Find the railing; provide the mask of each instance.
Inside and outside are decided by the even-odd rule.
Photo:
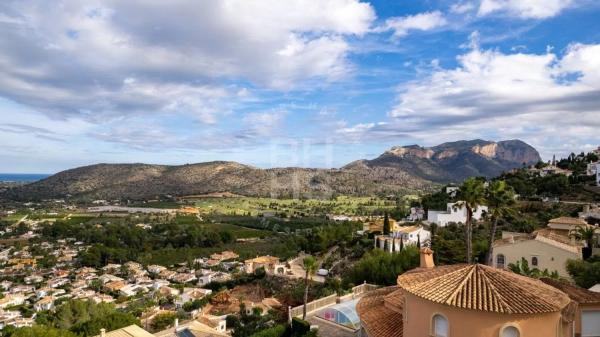
[[[307,313],[309,313],[334,304],[348,301],[356,298],[367,292],[374,290],[378,288],[378,286],[370,284],[365,283],[358,286],[353,287],[351,293],[341,296],[334,294],[316,300],[311,302],[307,303]],[[300,306],[289,308],[289,318],[303,316],[303,305]]]

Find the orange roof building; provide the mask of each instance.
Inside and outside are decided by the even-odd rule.
[[[466,264],[437,267],[433,266],[432,251],[423,248],[421,262],[423,266],[398,276],[397,286],[380,289],[364,296],[357,305],[357,311],[361,320],[361,324],[368,337],[514,337],[533,336],[556,337],[572,337],[575,313],[577,305],[565,294],[559,290],[540,281],[521,276],[508,271],[478,264],[470,265]]]

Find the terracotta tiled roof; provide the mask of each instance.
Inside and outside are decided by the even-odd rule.
[[[143,329],[136,325],[131,325],[126,327],[115,330],[110,332],[106,332],[105,335],[107,337],[153,337],[155,336]],[[95,336],[100,337],[100,335]]]
[[[397,287],[386,287],[367,293],[357,304],[356,309],[361,321],[362,326],[366,331],[368,336],[387,337],[403,337],[403,320],[402,313],[396,310],[391,308],[386,305],[386,299],[387,295],[394,294],[402,296],[402,294]],[[403,301],[399,301],[395,300],[396,304]]]
[[[563,224],[574,225],[578,225],[585,226],[588,224],[583,219],[571,217],[558,217],[560,218],[556,218],[549,220],[549,223]]]
[[[551,279],[547,278],[542,278],[541,281],[545,283],[558,289],[566,294],[574,301],[580,304],[600,304],[600,293],[593,292],[588,290],[566,282]]]
[[[534,232],[530,234],[514,235],[516,236],[501,239],[494,241],[493,246],[495,247],[513,243],[531,240],[534,240],[538,237],[546,238],[560,244],[566,245],[572,247],[578,248],[583,246],[583,244],[579,242],[572,240],[565,231],[548,228],[544,228]]]
[[[398,277],[398,285],[409,293],[433,302],[466,309],[509,314],[525,314],[555,312],[560,311],[570,303],[570,299],[560,291],[537,280],[515,274],[511,272],[482,265],[476,264],[474,265],[457,265],[433,268],[428,270],[418,269],[413,272],[403,274]]]

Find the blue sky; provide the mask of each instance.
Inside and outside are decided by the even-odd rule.
[[[261,167],[286,166],[337,167],[357,159],[375,157],[393,145],[419,144],[426,146],[463,139],[521,139],[536,147],[545,159],[600,146],[600,14],[600,4],[592,0],[443,0],[435,1],[279,0],[167,1],[5,1],[0,3],[0,157],[0,172],[48,173],[99,162],[136,162],[178,164],[218,160],[232,160]]]

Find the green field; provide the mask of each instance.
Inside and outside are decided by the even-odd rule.
[[[282,199],[260,198],[241,197],[237,198],[208,198],[196,200],[195,204],[204,214],[243,215],[248,215],[255,216],[267,213],[289,216],[298,216],[336,214],[354,215],[371,214],[373,211],[391,209],[396,207],[398,201],[371,197],[352,197],[340,196],[334,199],[328,200],[309,199],[305,200],[297,199]],[[413,197],[409,196],[405,196],[400,202],[405,204]]]
[[[262,230],[245,227],[224,223],[204,223],[200,225],[200,226],[210,230],[223,231],[230,231],[237,238],[243,239],[248,238],[263,238],[274,234],[270,231]]]

